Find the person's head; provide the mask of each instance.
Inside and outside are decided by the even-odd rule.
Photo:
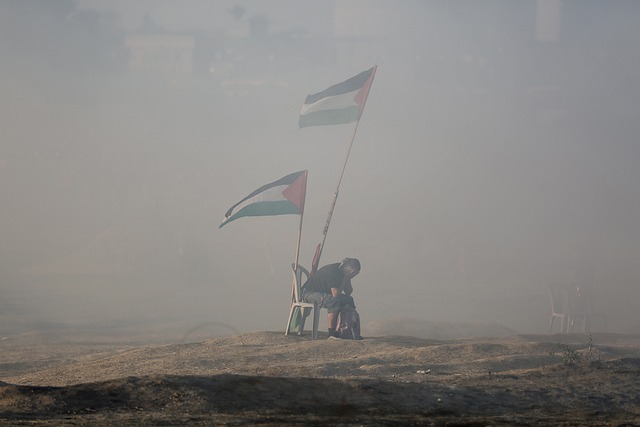
[[[359,260],[355,258],[344,258],[340,264],[339,268],[343,271],[345,275],[351,278],[355,277],[360,271],[361,267]]]

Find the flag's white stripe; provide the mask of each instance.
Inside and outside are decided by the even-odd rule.
[[[338,109],[342,109],[356,104],[355,102],[355,98],[360,89],[359,89],[336,96],[331,96],[323,98],[311,104],[304,104],[301,111],[301,115],[303,115],[318,111]]]
[[[291,184],[286,184],[284,185],[276,186],[268,189],[258,194],[253,197],[246,200],[234,208],[230,216],[234,215],[237,212],[244,207],[254,203],[266,201],[282,201],[287,199],[283,196],[283,191]]]

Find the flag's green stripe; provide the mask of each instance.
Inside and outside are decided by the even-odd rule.
[[[226,224],[239,218],[249,216],[268,216],[292,214],[300,214],[300,210],[293,204],[287,200],[281,201],[257,202],[244,207],[235,214],[230,217],[219,226],[221,227]]]
[[[337,110],[347,108],[354,105],[357,105],[355,99],[359,91],[353,91],[345,94],[334,96],[325,97],[311,104],[304,104],[301,110],[301,116],[315,112],[330,110]]]
[[[354,105],[343,109],[338,109],[319,111],[302,115],[299,117],[299,127],[329,125],[350,123],[359,119],[360,109],[358,105]]]
[[[225,217],[230,216],[234,209],[246,201],[277,186],[289,185],[293,183],[304,171],[294,173],[290,174],[278,180],[268,184],[264,185],[253,192],[234,205],[226,212]]]
[[[289,185],[279,185],[267,189],[257,194],[252,197],[243,199],[244,200],[231,207],[224,217],[229,217],[235,214],[240,210],[245,207],[249,206],[256,203],[265,202],[285,201],[286,199],[283,194],[283,192]]]

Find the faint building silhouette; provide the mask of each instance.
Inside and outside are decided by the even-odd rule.
[[[193,73],[193,55],[195,44],[194,36],[188,35],[143,34],[141,35],[128,35],[125,40],[125,46],[130,50],[130,58],[129,67],[131,71],[140,72],[145,72],[167,76],[176,77],[190,77]]]

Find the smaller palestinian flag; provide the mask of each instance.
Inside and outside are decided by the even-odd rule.
[[[304,209],[308,170],[293,173],[271,183],[264,185],[253,192],[231,207],[226,213],[223,221],[219,228],[230,222],[242,217],[251,216],[267,216],[291,214],[297,214],[302,215]]]
[[[321,92],[307,96],[299,117],[299,127],[345,124],[359,120],[364,109],[370,88],[374,78],[377,65],[343,82],[334,85]]]

